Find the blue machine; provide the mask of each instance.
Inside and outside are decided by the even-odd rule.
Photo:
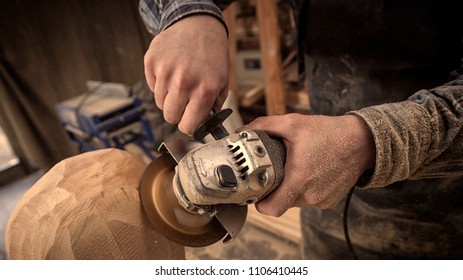
[[[59,119],[69,138],[80,147],[81,152],[112,147],[114,148],[125,149],[126,144],[133,143],[139,146],[150,159],[154,158],[152,152],[154,145],[154,138],[148,118],[146,117],[142,102],[140,98],[133,95],[131,89],[123,84],[111,83],[94,82],[89,84],[89,91],[81,95],[57,104],[56,109]]]

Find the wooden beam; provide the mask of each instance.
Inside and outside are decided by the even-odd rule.
[[[281,63],[280,42],[280,32],[278,23],[277,4],[276,0],[256,0],[256,6],[260,37],[260,46],[262,57],[262,62],[264,77],[264,82],[266,98],[266,109],[268,115],[286,114],[286,107],[284,85]]]

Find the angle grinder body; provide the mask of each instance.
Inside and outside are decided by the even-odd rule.
[[[163,143],[159,149],[164,154],[151,162],[146,169],[140,184],[140,193],[143,207],[152,225],[168,238],[182,245],[192,247],[201,247],[210,245],[219,241],[228,242],[236,238],[245,224],[248,205],[255,203],[264,198],[281,184],[284,176],[284,166],[286,155],[286,149],[281,139],[271,137],[263,131],[248,130],[230,135],[220,128],[220,136],[214,141],[204,144],[197,141],[180,140],[170,140]],[[221,125],[211,116],[214,126]],[[217,131],[217,127],[213,127],[213,131]],[[200,127],[204,132],[204,127]]]

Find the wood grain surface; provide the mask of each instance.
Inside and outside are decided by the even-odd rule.
[[[144,163],[125,151],[114,149],[106,149],[81,154],[61,161],[48,171],[20,200],[9,219],[5,236],[5,245],[10,259],[184,259],[184,248],[168,240],[151,227],[141,207],[138,189],[138,184],[145,167]]]

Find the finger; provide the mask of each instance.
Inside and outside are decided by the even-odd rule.
[[[301,207],[299,208],[308,207],[320,209],[329,209],[333,208],[338,204],[332,199],[326,198],[326,199],[315,204],[308,204],[306,199],[302,197],[299,197],[294,203],[293,207]]]
[[[340,185],[339,187],[335,188],[315,186],[309,187],[305,190],[304,194],[298,197],[294,203],[294,207],[310,207],[322,209],[328,209],[336,207],[339,203],[347,194],[351,188],[347,186],[349,185],[343,186]]]
[[[164,119],[171,124],[178,124],[182,118],[186,106],[188,102],[188,97],[187,93],[173,90],[168,90],[168,92],[164,99],[163,110]]]
[[[260,213],[271,216],[279,217],[285,213],[289,208],[294,207],[294,203],[299,196],[301,187],[291,182],[300,182],[295,173],[296,172],[286,172],[286,174],[281,185],[268,196],[264,199],[260,201],[256,204],[256,208]]]
[[[178,125],[179,130],[187,135],[192,136],[194,132],[201,122],[205,120],[208,117],[213,105],[214,100],[210,99],[193,98],[186,106],[184,113]]]
[[[220,110],[223,106],[228,96],[229,90],[228,92],[228,87],[225,87],[220,93],[214,104],[213,108],[217,111],[221,111]]]
[[[163,110],[166,97],[168,95],[168,91],[161,79],[157,80],[159,81],[156,81],[154,89],[154,97],[156,105],[159,109]]]
[[[275,191],[267,197],[256,204],[256,208],[260,213],[271,216],[275,217],[279,217],[285,213],[289,208],[293,207],[293,204],[296,198],[295,194],[289,191],[284,192],[280,189]]]
[[[152,73],[151,75],[151,71],[148,71],[145,67],[145,78],[148,86],[151,91],[154,92],[156,80],[155,76]]]
[[[294,202],[293,206],[296,207],[309,207],[321,209],[325,209],[333,207],[334,201],[333,197],[328,194],[329,195],[321,195],[317,192],[307,189],[305,193],[299,196]]]
[[[151,91],[154,92],[156,80],[153,67],[152,60],[151,56],[146,53],[144,59],[144,68],[145,78],[148,86]]]
[[[316,203],[308,203],[309,199],[303,196],[298,197],[294,203],[293,207],[308,207],[320,209],[331,209],[336,207],[339,203],[342,200],[343,196],[333,195],[331,195],[321,200]]]

